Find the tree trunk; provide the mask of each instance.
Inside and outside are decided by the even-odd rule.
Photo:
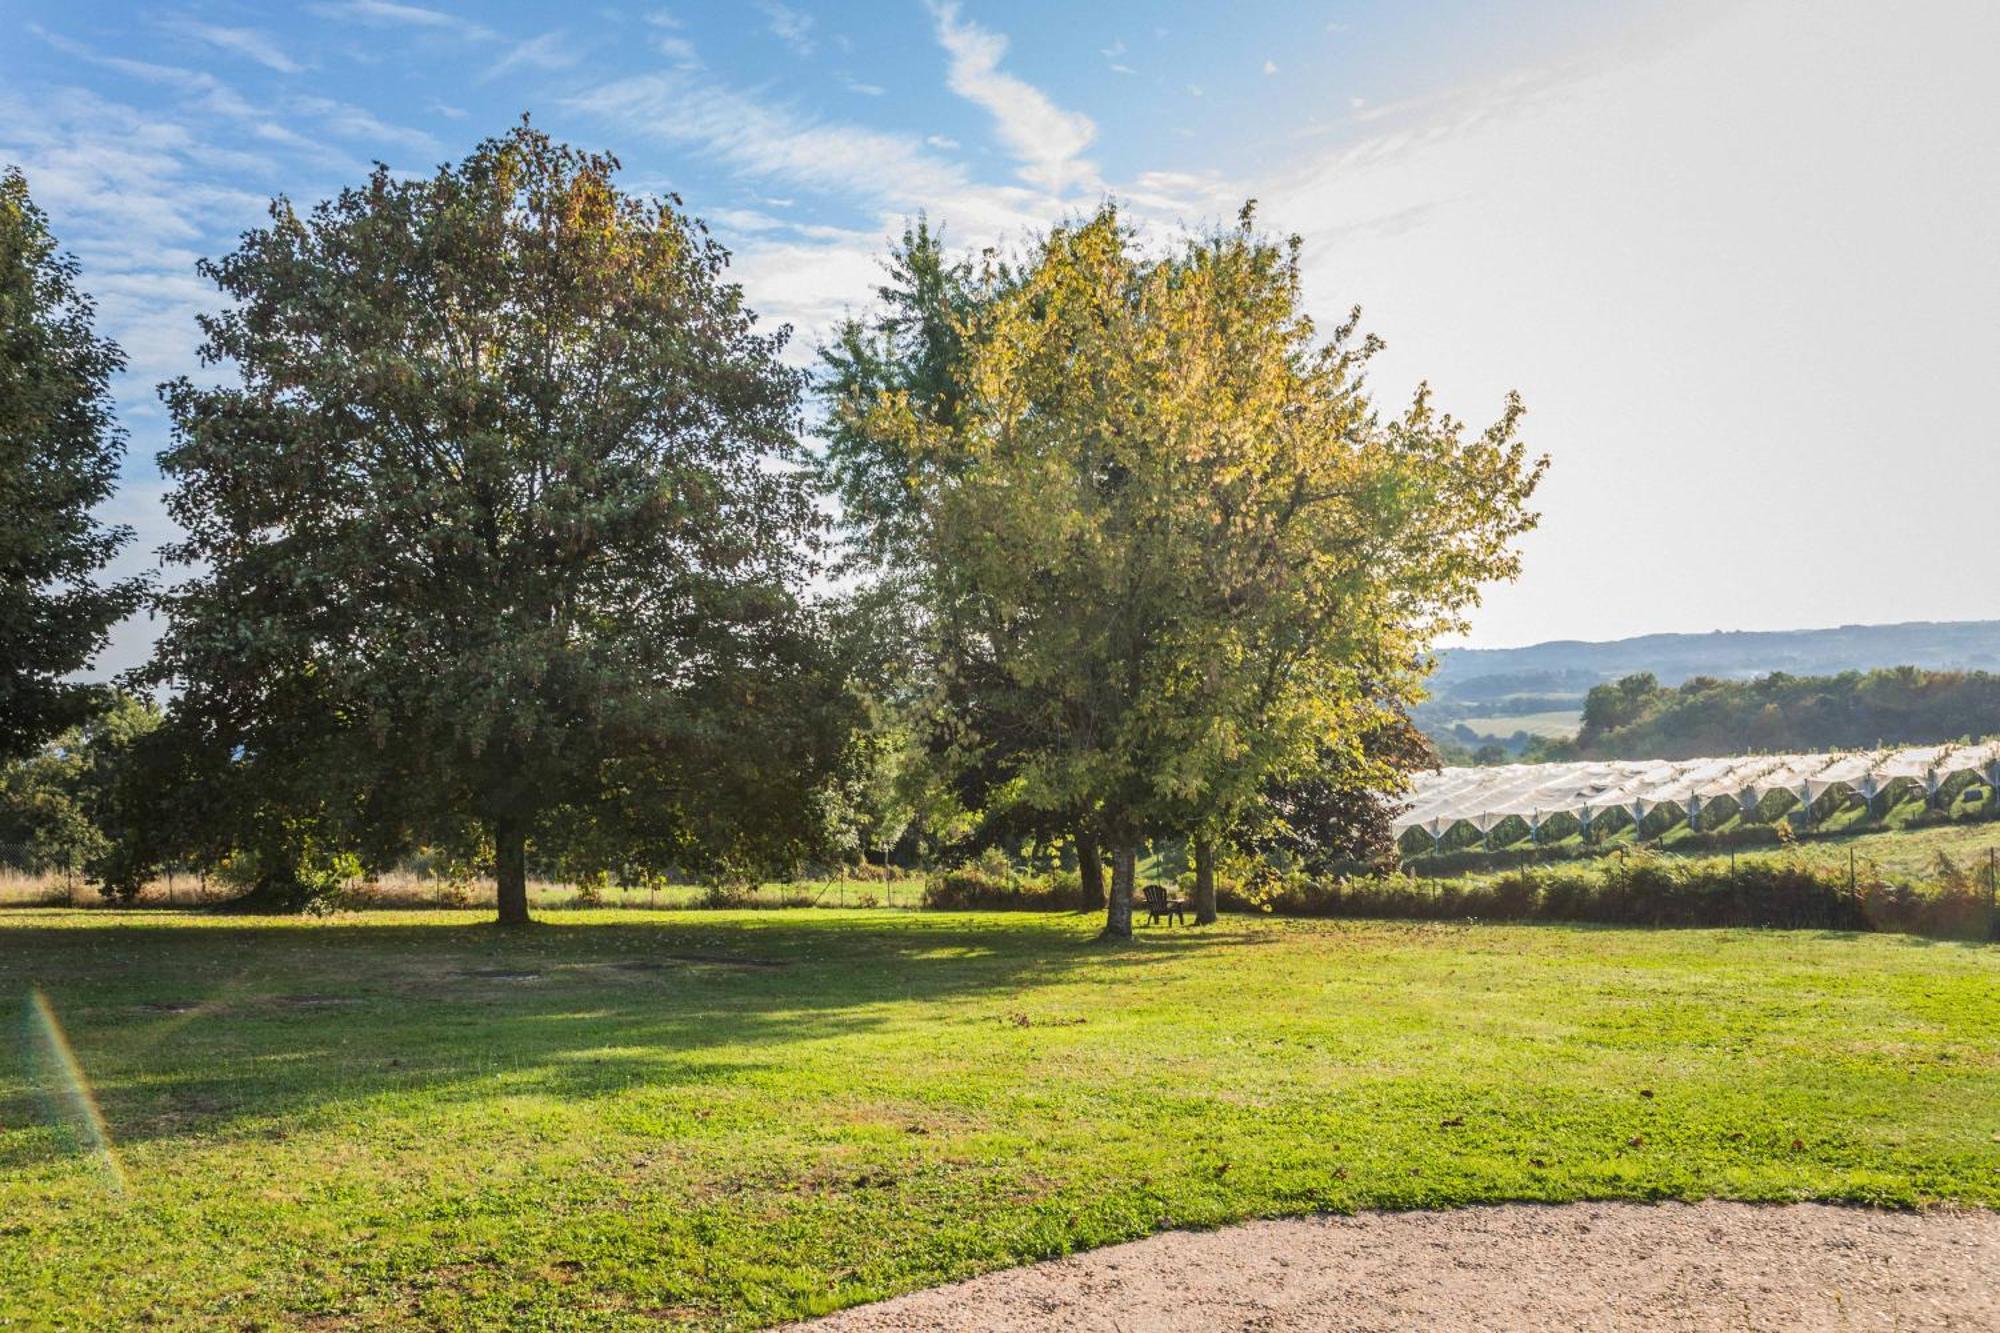
[[[530,924],[526,882],[525,846],[526,838],[526,822],[514,816],[502,816],[493,821],[492,830],[496,850],[497,924],[504,926],[524,926]]]
[[[1095,912],[1104,906],[1106,899],[1102,859],[1096,835],[1092,832],[1080,830],[1075,835],[1080,884],[1080,905],[1083,911]]]
[[[1195,873],[1194,918],[1197,925],[1213,924],[1217,919],[1216,892],[1214,869],[1215,851],[1213,839],[1207,836],[1197,836],[1194,840]]]
[[[1133,931],[1133,903],[1136,874],[1136,848],[1128,843],[1122,843],[1112,848],[1112,862],[1113,872],[1105,926],[1099,938],[1118,939],[1131,939]]]

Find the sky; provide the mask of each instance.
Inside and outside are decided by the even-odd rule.
[[[1251,197],[1266,227],[1303,237],[1307,300],[1328,327],[1355,305],[1388,345],[1370,379],[1386,408],[1428,380],[1442,405],[1476,428],[1496,417],[1510,388],[1525,395],[1529,444],[1553,459],[1517,583],[1489,589],[1464,642],[1485,646],[1648,633],[2000,616],[1991,545],[2000,478],[1991,400],[2000,353],[2000,96],[1991,79],[2000,8],[1988,0],[1623,0],[1157,4],[966,0],[565,5],[333,0],[279,5],[206,0],[0,0],[0,162],[20,165],[132,365],[116,388],[131,451],[108,516],[140,534],[121,567],[142,568],[170,534],[153,457],[167,437],[155,385],[196,365],[194,316],[220,299],[193,267],[260,223],[274,194],[308,204],[364,179],[372,162],[423,174],[529,114],[555,136],[619,156],[629,190],[677,193],[734,253],[733,271],[764,319],[794,326],[793,357],[806,362],[835,319],[867,304],[888,238],[922,210],[961,247],[1009,246],[1112,197],[1157,238],[1227,220]],[[144,622],[120,628],[103,668],[136,664],[152,635]]]

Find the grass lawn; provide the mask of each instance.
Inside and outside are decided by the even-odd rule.
[[[1130,948],[1095,947],[1083,917],[872,912],[567,912],[527,935],[505,936],[466,913],[385,913],[279,924],[158,912],[0,912],[0,992],[30,1020],[9,1026],[0,1086],[0,1326],[613,1327],[677,1320],[699,1325],[763,1324],[1171,1226],[1209,1226],[1257,1215],[1524,1199],[1727,1197],[2000,1204],[2000,951],[1893,936],[1234,919],[1207,931],[1150,929]],[[99,1100],[125,1184],[81,1143],[27,996],[40,984]]]

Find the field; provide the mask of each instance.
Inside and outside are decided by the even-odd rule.
[[[1230,919],[1210,931],[1146,929],[1130,948],[1097,947],[1082,916],[838,911],[563,912],[535,932],[504,936],[465,912],[402,912],[254,923],[189,913],[15,909],[0,914],[0,992],[26,1009],[0,1078],[0,1326],[614,1327],[759,1325],[1159,1229],[1329,1209],[1429,1207],[1480,1201],[1704,1197],[2000,1204],[2000,952],[1896,936]],[[93,1091],[109,1145],[92,1152],[84,1089]],[[66,1030],[74,1064],[59,1057],[44,1011]]]
[[[1575,736],[1581,722],[1581,711],[1571,708],[1521,714],[1487,717],[1466,717],[1458,721],[1479,736],[1501,740],[1510,739],[1520,731],[1531,736],[1552,739],[1565,739]]]

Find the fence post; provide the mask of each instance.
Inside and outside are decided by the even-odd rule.
[[[2000,884],[1996,884],[1996,848],[1989,846],[1989,939],[2000,938],[2000,917],[1996,917],[1996,901],[2000,901],[2000,893],[1996,893],[1996,888],[2000,888]],[[1996,796],[2000,796],[2000,789],[1996,789]]]

